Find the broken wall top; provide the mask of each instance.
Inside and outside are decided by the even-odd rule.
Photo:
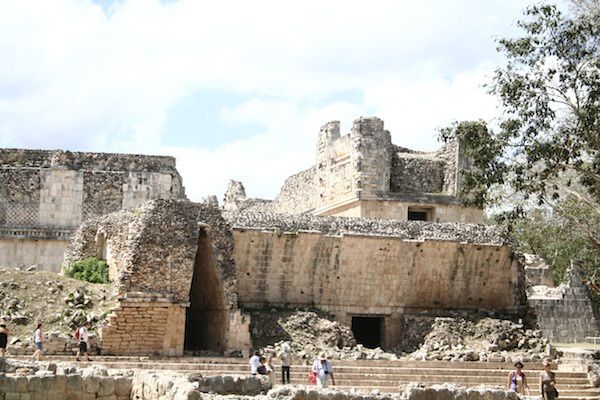
[[[175,158],[170,156],[141,155],[137,154],[104,153],[88,152],[75,152],[59,150],[47,150],[13,149],[1,148],[0,153],[0,167],[59,168],[80,170],[126,171],[163,172],[177,172],[175,168]]]
[[[245,229],[243,228],[253,229],[276,230],[282,232],[316,231],[326,235],[340,235],[345,234],[383,236],[389,236],[406,240],[437,240],[466,242],[495,245],[505,245],[510,244],[504,234],[504,230],[496,226],[461,223],[435,223],[431,222],[360,218],[325,216],[317,216],[309,214],[299,214],[293,215],[262,212],[231,212],[223,214],[234,228]]]

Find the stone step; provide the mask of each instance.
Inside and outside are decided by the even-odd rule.
[[[386,367],[340,366],[335,365],[335,369],[336,373],[358,373],[362,375],[369,375],[384,374],[391,375],[395,374],[412,375],[442,376],[453,375],[466,376],[485,377],[489,376],[494,377],[504,376],[508,373],[504,370],[479,370],[456,368],[452,369],[414,368],[398,367],[392,366]],[[105,362],[96,360],[92,363],[106,366],[107,368],[124,369],[145,369],[176,370],[196,370],[211,371],[248,372],[249,367],[245,364],[233,364],[181,363],[131,362]],[[587,381],[587,374],[582,372],[578,372],[556,371],[557,379],[562,381],[574,379],[578,380]],[[308,373],[310,367],[303,365],[292,365],[293,370],[303,370]],[[536,377],[539,372],[533,370],[529,371],[525,370],[526,375]],[[90,365],[87,363],[80,363],[81,366]],[[275,370],[279,370],[279,366],[275,366]]]
[[[377,382],[377,385],[408,383],[409,382],[419,382],[431,384],[452,383],[474,386],[482,384],[504,386],[506,379],[502,376],[479,377],[475,376],[467,377],[463,375],[445,376],[403,374],[381,374],[343,373],[335,372],[336,381],[347,381],[356,384],[363,383],[368,385]],[[179,370],[179,372],[186,374],[201,374],[205,376],[217,376],[221,375],[240,376],[248,376],[248,372],[241,371],[221,370]],[[572,380],[567,381],[563,380],[557,388],[570,389],[580,389],[585,388],[588,384],[587,380]],[[291,375],[291,379],[294,383],[301,384],[307,382],[308,369],[300,372],[296,370],[292,370]],[[277,383],[281,378],[280,373],[276,371],[274,379]]]
[[[513,370],[514,366],[510,363],[504,362],[462,362],[440,361],[421,361],[399,360],[333,360],[335,366],[363,366],[365,365],[387,367],[391,366],[406,367],[414,367],[418,368],[426,365],[434,369],[445,368],[455,368],[481,370],[488,369]],[[101,361],[113,361],[150,362],[161,363],[165,362],[186,363],[207,363],[248,365],[249,360],[245,358],[223,357],[163,357],[117,356],[108,356],[100,355],[98,356],[93,356],[94,360]],[[46,360],[74,361],[74,354],[72,355],[50,355],[43,358]],[[24,359],[29,359],[31,355],[10,355],[9,358]],[[312,364],[310,360],[297,361],[296,364]]]

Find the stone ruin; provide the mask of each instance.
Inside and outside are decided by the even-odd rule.
[[[224,209],[230,211],[266,211],[288,214],[303,214],[340,216],[445,222],[481,223],[483,218],[482,210],[474,207],[465,207],[461,201],[462,180],[461,171],[470,168],[471,161],[465,154],[463,145],[458,141],[451,142],[434,152],[419,152],[392,144],[390,132],[384,129],[384,122],[377,117],[361,118],[355,120],[351,132],[341,137],[339,121],[332,121],[322,126],[317,140],[315,165],[288,178],[274,201],[246,197],[245,190],[240,182],[232,181],[224,200]]]
[[[28,267],[34,265],[41,269],[59,272],[68,241],[79,225],[86,219],[116,211],[137,206],[146,201],[161,198],[173,199],[185,198],[184,188],[173,157],[135,155],[131,154],[91,153],[50,150],[0,149],[0,265],[21,266]]]
[[[326,123],[319,134],[316,165],[288,179],[274,201],[247,198],[242,183],[232,181],[221,209],[213,199],[202,204],[186,201],[172,158],[148,158],[156,163],[126,155],[97,156],[87,163],[85,153],[64,153],[65,160],[55,172],[51,163],[35,161],[33,169],[39,176],[66,174],[77,181],[56,195],[59,203],[71,199],[81,206],[82,214],[75,214],[72,224],[81,222],[65,253],[63,266],[93,256],[106,260],[117,304],[98,333],[103,354],[138,354],[181,355],[186,351],[203,351],[245,355],[252,346],[252,311],[280,309],[318,309],[351,328],[356,340],[366,347],[394,350],[407,345],[411,321],[431,321],[436,317],[456,313],[469,314],[491,312],[512,318],[524,317],[528,308],[524,269],[499,228],[471,223],[481,221],[482,210],[460,206],[461,171],[470,166],[460,143],[451,143],[435,153],[419,153],[393,145],[381,119],[360,118],[347,136],[339,136],[339,123]],[[92,193],[89,179],[97,173],[91,166],[104,168],[98,176],[115,176],[112,213],[98,212],[83,214],[89,205],[103,202],[93,193],[106,193],[101,184]],[[8,190],[3,180],[0,184],[0,200],[16,190],[10,199],[17,205],[19,188]],[[4,170],[21,167],[21,157],[4,150],[4,158],[12,161]],[[131,192],[132,179],[144,188],[144,174],[149,174],[144,196]],[[155,198],[135,207],[132,198],[138,200]],[[151,182],[163,182],[156,189]]]

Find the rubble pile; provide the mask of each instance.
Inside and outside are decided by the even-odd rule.
[[[284,341],[289,344],[297,360],[302,360],[309,363],[324,350],[331,358],[338,359],[398,359],[395,354],[385,352],[379,348],[369,349],[357,344],[351,330],[348,326],[332,320],[323,314],[318,314],[312,311],[278,311],[273,309],[268,312],[252,312],[252,328],[253,342],[266,354],[279,354]]]
[[[462,318],[436,318],[432,326],[432,331],[426,336],[423,345],[408,357],[414,360],[472,361],[489,361],[498,362],[518,360],[527,361],[538,361],[546,357],[546,348],[548,341],[539,330],[525,329],[523,325],[509,320],[490,318],[484,318],[477,320],[469,320]]]
[[[116,305],[116,300],[110,296],[110,287],[106,285],[89,283],[65,277],[51,272],[0,267],[0,322],[5,323],[10,333],[8,350],[9,354],[30,354],[34,352],[33,333],[38,323],[42,323],[42,330],[46,339],[44,345],[46,354],[71,353],[78,345],[72,338],[74,330],[85,321],[90,322],[90,344],[93,350],[97,347],[94,339],[96,326],[104,321],[109,310]]]

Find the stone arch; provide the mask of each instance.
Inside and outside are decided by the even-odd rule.
[[[229,325],[229,306],[226,301],[225,286],[214,255],[209,228],[201,225],[198,236],[198,246],[195,260],[190,292],[190,303],[186,313],[184,350],[193,352],[202,351],[224,352],[227,348],[227,337]]]

